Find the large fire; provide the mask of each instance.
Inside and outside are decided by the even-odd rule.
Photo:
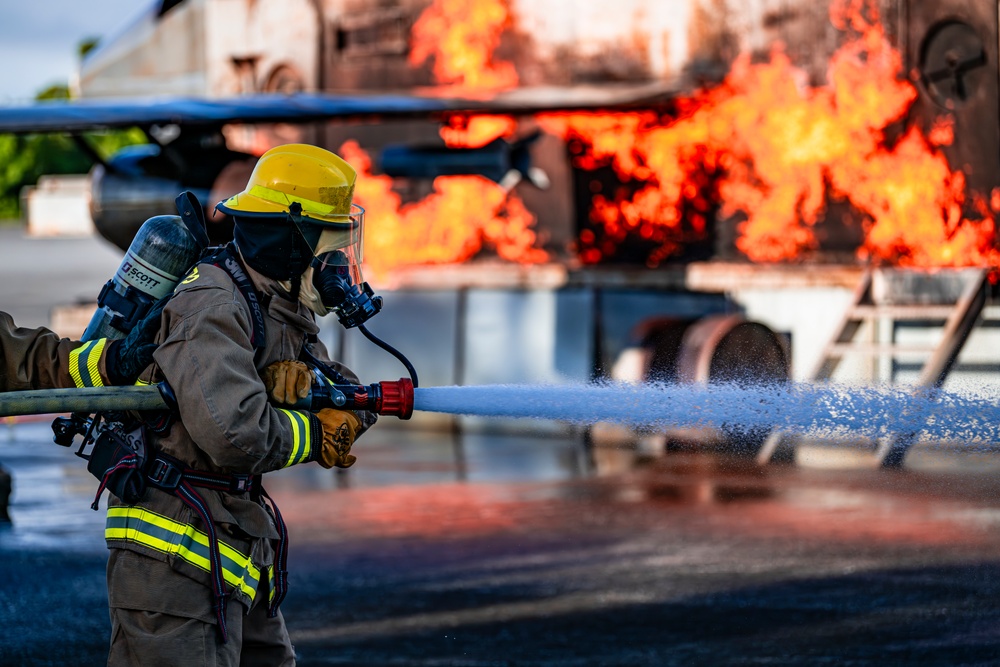
[[[872,1],[834,0],[829,17],[847,37],[831,60],[825,86],[808,86],[805,76],[776,44],[767,62],[753,63],[747,54],[737,58],[722,84],[677,101],[670,118],[655,112],[547,114],[536,119],[545,130],[566,140],[577,169],[612,169],[619,185],[594,190],[590,215],[595,228],[582,231],[574,249],[582,263],[595,263],[612,254],[628,239],[638,238],[655,247],[646,260],[652,267],[682,250],[685,244],[705,236],[713,216],[740,220],[736,245],[751,261],[772,262],[802,259],[818,246],[814,226],[823,219],[831,202],[847,204],[863,222],[864,241],[858,251],[860,260],[918,267],[1000,266],[994,217],[1000,195],[967,194],[963,173],[952,170],[938,147],[954,140],[950,119],[944,116],[926,136],[915,126],[903,127],[918,91],[904,78],[901,56],[888,41]],[[548,256],[535,245],[534,219],[517,196],[480,177],[436,178],[432,196],[404,207],[387,179],[364,172],[356,197],[380,219],[367,242],[379,270],[405,263],[454,262],[469,259],[488,243],[505,259],[522,262],[544,261]],[[438,81],[474,91],[495,91],[518,83],[513,66],[493,60],[493,52],[512,19],[505,0],[436,0],[414,25],[411,64],[431,62]],[[473,147],[516,132],[517,122],[504,116],[456,119],[441,130],[447,145]],[[346,146],[347,159],[367,168],[370,162],[355,146]]]
[[[546,259],[545,252],[535,247],[534,219],[518,197],[511,196],[495,183],[479,176],[454,176],[435,179],[433,193],[415,204],[403,205],[400,196],[392,190],[392,178],[371,174],[371,158],[354,142],[349,142],[341,148],[341,156],[358,169],[359,175],[354,198],[378,224],[366,227],[366,266],[377,275],[384,277],[392,269],[400,265],[462,262],[476,255],[485,243],[492,245],[503,259],[522,262],[540,262]]]
[[[681,239],[682,210],[690,210],[695,228],[703,228],[706,189],[719,199],[722,216],[743,216],[736,245],[752,261],[771,262],[798,259],[818,245],[813,227],[822,217],[831,198],[846,201],[864,216],[865,240],[858,253],[862,259],[919,267],[998,265],[994,218],[986,203],[973,199],[970,218],[962,172],[953,172],[936,146],[951,143],[950,125],[945,120],[926,138],[913,126],[894,145],[887,142],[886,129],[903,119],[918,93],[902,76],[901,56],[888,42],[873,7],[838,1],[831,7],[831,18],[836,26],[853,34],[832,58],[826,87],[803,86],[804,77],[777,45],[766,63],[752,64],[746,55],[738,58],[722,85],[682,101],[682,115],[665,121],[650,115],[627,114],[596,117],[588,114],[543,117],[547,129],[589,147],[578,165],[611,164],[623,182],[640,184],[611,198],[595,197],[592,216],[607,232],[603,248],[611,252],[626,232],[658,240],[664,252],[651,255],[651,263],[671,253]],[[584,262],[602,258],[600,247],[586,248],[588,239],[582,239]]]
[[[485,246],[494,248],[499,257],[513,262],[534,263],[546,261],[549,254],[539,248],[534,227],[536,220],[517,195],[480,176],[452,176],[435,178],[431,195],[415,203],[404,204],[399,195],[392,190],[392,178],[371,174],[371,159],[355,142],[343,145],[340,154],[360,171],[354,199],[377,221],[366,234],[366,265],[372,273],[385,278],[397,266],[462,262],[474,257]],[[485,95],[517,85],[518,77],[512,64],[494,60],[493,53],[511,19],[506,0],[436,0],[413,25],[409,62],[415,66],[431,60],[436,81],[447,87],[447,92],[469,96]],[[441,128],[441,135],[447,146],[458,148],[477,148],[517,130],[514,118],[499,116],[455,117]]]
[[[512,63],[494,60],[493,55],[504,31],[509,25],[511,18],[506,0],[435,0],[433,4],[422,14],[412,28],[412,46],[409,58],[410,64],[416,66],[432,59],[435,78],[441,84],[455,86],[454,92],[473,94],[506,89],[518,84],[518,75]]]

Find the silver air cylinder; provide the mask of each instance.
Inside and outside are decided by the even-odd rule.
[[[137,232],[113,278],[106,283],[98,298],[98,307],[83,335],[82,340],[123,338],[142,318],[156,301],[172,292],[180,280],[200,257],[203,248],[184,224],[180,215],[162,215],[148,218]]]

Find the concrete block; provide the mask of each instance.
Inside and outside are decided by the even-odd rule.
[[[40,178],[37,186],[25,188],[22,193],[23,208],[27,219],[28,235],[33,236],[91,236],[95,230],[89,209],[90,201],[89,176],[44,176]]]

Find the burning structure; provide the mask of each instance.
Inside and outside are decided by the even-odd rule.
[[[608,374],[710,380],[712,358],[734,354],[753,377],[810,377],[866,269],[880,266],[935,272],[972,267],[993,276],[999,262],[996,227],[1000,198],[997,6],[965,0],[920,3],[903,0],[834,0],[830,3],[624,0],[612,5],[584,0],[295,0],[164,0],[127,32],[86,58],[77,84],[83,97],[151,92],[225,97],[249,92],[431,90],[438,94],[494,98],[504,95],[564,95],[567,110],[517,117],[500,114],[456,115],[443,124],[413,122],[228,129],[229,148],[258,154],[275,143],[300,139],[326,144],[364,171],[355,195],[372,220],[366,241],[369,269],[402,303],[372,327],[406,326],[426,354],[429,384],[580,380]],[[881,380],[903,378],[920,363],[886,357],[901,335],[933,340],[949,316],[925,311],[901,326],[898,311],[873,311],[863,326],[874,355],[855,365]],[[466,175],[413,176],[405,166],[420,161],[427,170],[449,149],[471,151],[499,145],[522,145],[532,165],[490,179]],[[570,90],[644,90],[645,105],[574,112]],[[236,163],[212,190],[218,195],[242,178]],[[364,369],[362,348],[342,339],[343,354]],[[908,296],[915,304],[935,302],[933,287]],[[640,350],[638,370],[625,371],[631,351]],[[974,371],[997,370],[978,360]]]
[[[632,0],[611,8],[601,3],[520,2],[516,0],[400,0],[375,4],[345,1],[284,3],[190,0],[158,3],[149,17],[85,61],[78,85],[83,96],[151,91],[222,96],[251,92],[290,92],[300,90],[367,91],[435,86],[438,94],[491,96],[510,89],[574,85],[658,84],[662,100],[655,108],[630,112],[547,114],[528,119],[497,116],[457,117],[439,132],[447,146],[476,148],[500,137],[525,136],[539,129],[564,144],[571,160],[570,197],[549,221],[545,206],[524,208],[519,191],[501,194],[504,232],[472,223],[504,259],[534,263],[571,252],[585,265],[618,259],[655,266],[673,258],[732,255],[769,263],[858,252],[860,259],[923,267],[995,264],[992,221],[998,156],[996,50],[991,10],[960,0],[919,8],[898,0],[834,0],[830,8],[807,3],[763,3],[754,10],[722,1],[661,3]],[[325,128],[325,143],[342,145],[340,134],[355,141],[345,149],[364,162],[354,145],[376,151],[394,136],[430,139],[426,129]],[[435,187],[433,201],[462,217],[476,217],[482,208],[451,201],[492,199],[473,182],[443,179]],[[405,257],[415,263],[462,261],[478,250],[461,241],[450,256],[430,241],[410,248]],[[428,202],[400,204],[408,228],[419,227]],[[275,137],[255,135],[250,151],[258,154]],[[540,216],[546,235],[520,234]],[[392,266],[403,262],[381,251],[378,259]],[[734,249],[718,247],[728,227]],[[288,13],[319,22],[275,20]],[[577,229],[553,231],[571,217]],[[370,201],[387,189],[371,184]]]

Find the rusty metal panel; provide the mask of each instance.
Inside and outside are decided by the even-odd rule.
[[[914,74],[920,96],[913,109],[927,128],[939,116],[950,113],[954,116],[955,142],[942,148],[952,167],[964,171],[970,188],[987,193],[1000,184],[1000,107],[998,97],[998,3],[971,0],[941,0],[937,2],[909,2],[905,52],[907,68]]]
[[[763,0],[754,4],[729,0],[620,0],[612,4],[602,0],[509,0],[513,24],[504,32],[494,57],[515,64],[522,86],[636,82],[682,78],[691,86],[721,79],[741,51],[764,57],[779,40],[795,62],[806,69],[817,83],[825,76],[829,58],[837,46],[837,32],[829,20],[827,4],[799,0]],[[431,0],[384,0],[375,3],[352,0],[327,0],[323,4],[325,15],[325,88],[340,90],[360,90],[434,84],[429,65],[413,68],[407,62],[410,30]],[[897,0],[882,0],[887,15],[895,17]]]
[[[401,8],[394,7],[371,10],[359,13],[346,15],[336,24],[331,24],[333,31],[330,48],[342,58],[367,58],[377,56],[405,55],[409,49],[409,32],[412,25],[412,17]]]
[[[324,15],[324,44],[321,56],[321,75],[324,89],[337,91],[394,89],[431,84],[428,71],[414,69],[407,62],[410,45],[410,32],[415,21],[430,4],[430,0],[381,0],[374,2],[355,0],[325,0],[322,4]]]

